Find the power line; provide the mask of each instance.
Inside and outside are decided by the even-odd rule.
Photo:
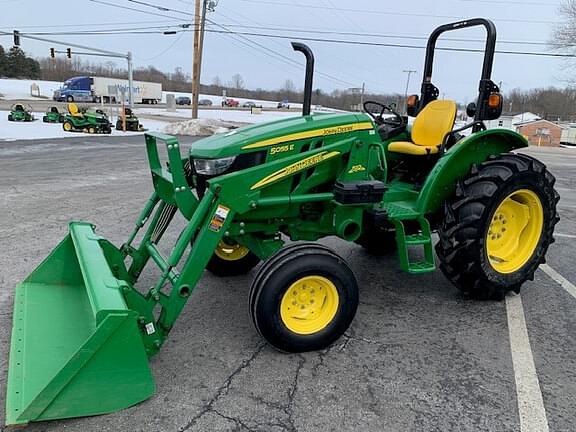
[[[321,30],[302,28],[292,28],[269,26],[254,26],[235,24],[225,24],[229,27],[265,30],[272,31],[295,31],[316,34],[331,34],[345,36],[360,36],[378,38],[403,39],[410,40],[428,40],[430,36],[404,35],[357,32],[351,32],[335,30]],[[551,44],[547,42],[539,41],[524,41],[502,40],[496,41],[501,44],[534,45],[553,46],[556,44]],[[472,42],[485,43],[485,40],[481,39],[461,38],[442,38],[441,41],[468,42]]]
[[[327,43],[344,44],[364,46],[370,46],[413,49],[427,49],[423,46],[402,44],[359,41],[305,37],[298,35],[283,35],[248,32],[241,32],[233,31],[220,24],[210,21],[213,24],[224,29],[222,30],[206,29],[206,32],[242,36],[251,36],[255,37],[309,41]],[[497,50],[495,52],[501,54],[519,55],[562,58],[576,58],[576,54],[535,52],[523,51]],[[103,31],[99,32],[80,32],[50,33],[35,33],[33,34],[52,35],[56,34],[65,35],[93,35],[116,34],[164,34],[160,31],[140,31],[108,32]],[[448,47],[436,47],[438,51],[481,53],[486,52],[482,49]],[[264,49],[284,58],[289,60],[289,58],[273,51],[267,47],[254,41],[244,38],[254,44],[258,45]],[[178,33],[191,31],[189,28],[175,31]],[[353,84],[342,80],[339,80],[348,84]],[[326,76],[330,75],[323,73],[318,73]]]
[[[122,5],[115,4],[100,0],[87,0],[94,3],[96,3],[106,5],[112,7],[118,8],[126,10],[131,10],[137,12],[171,19],[172,20],[181,20],[180,18],[176,18],[176,17],[149,11],[147,11]]]
[[[256,45],[270,53],[275,56],[283,59],[294,65],[296,65],[300,68],[303,67],[301,63],[291,58],[277,52],[255,41],[246,38],[244,34],[240,32],[234,32],[224,26],[209,19],[205,20],[219,27],[224,29],[223,31],[209,30],[205,31],[209,32],[227,34],[233,34],[241,37],[251,43]],[[320,71],[317,71],[317,74],[324,77],[329,80],[338,82],[342,84],[349,85],[354,85],[353,83],[343,80]]]
[[[401,44],[381,43],[377,42],[357,41],[303,37],[298,35],[276,35],[248,32],[236,32],[228,31],[228,33],[239,35],[243,35],[267,38],[290,39],[295,39],[308,41],[354,45],[369,46],[374,46],[400,48],[413,49],[426,49],[426,46],[420,46]],[[494,51],[501,54],[522,55],[549,57],[557,57],[576,58],[576,54],[553,53],[517,51],[499,50]],[[436,47],[436,50],[444,51],[457,52],[485,53],[484,49],[475,49],[448,47]],[[224,33],[224,31],[207,29],[206,32],[219,33]]]
[[[334,10],[345,12],[362,13],[366,13],[374,15],[383,15],[402,16],[426,18],[439,18],[456,19],[460,20],[466,18],[461,16],[447,15],[441,15],[423,14],[411,13],[391,12],[375,10],[344,8],[331,8]],[[279,1],[261,0],[240,0],[244,2],[262,4],[266,4],[278,6],[284,6],[297,7],[309,9],[321,9],[326,10],[326,8],[324,7],[312,4],[304,4],[288,3]],[[547,24],[557,24],[559,23],[554,21],[534,20],[513,19],[503,18],[505,19],[494,18],[495,21],[505,22],[524,23]]]

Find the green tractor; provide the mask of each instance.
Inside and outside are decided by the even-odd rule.
[[[16,122],[31,122],[35,120],[33,113],[32,107],[27,104],[17,103],[12,106],[8,115],[8,120]]]
[[[500,299],[509,291],[517,292],[544,261],[558,218],[556,207],[559,197],[554,188],[555,179],[540,161],[514,151],[529,145],[521,135],[507,130],[486,130],[483,121],[500,117],[503,99],[491,77],[497,30],[489,20],[474,19],[438,27],[429,39],[421,96],[410,98],[410,113],[417,117],[410,128],[405,117],[379,102],[366,103],[380,108],[378,114],[310,114],[314,57],[307,46],[293,42],[293,49],[304,53],[307,59],[303,116],[242,128],[195,142],[188,154],[183,154],[176,138],[159,134],[146,134],[146,146],[154,189],[126,242],[118,247],[97,234],[89,222],[71,222],[68,234],[44,262],[16,287],[7,393],[7,424],[100,414],[126,408],[153,396],[154,382],[147,360],[159,352],[206,268],[220,277],[246,273],[262,261],[250,288],[249,312],[257,332],[281,352],[299,352],[324,349],[344,334],[356,314],[359,297],[356,276],[339,253],[315,241],[333,235],[380,254],[396,249],[401,269],[414,275],[435,271],[436,265],[460,291],[476,298]],[[485,26],[488,37],[478,100],[467,108],[474,121],[455,131],[456,102],[438,99],[439,91],[431,82],[435,43],[443,32],[474,26]],[[169,256],[162,255],[158,244],[178,211],[187,222]],[[136,283],[148,262],[158,266],[161,275],[152,287],[137,287]],[[166,144],[168,165],[160,161],[158,142]],[[433,232],[438,234],[435,263]],[[472,132],[467,138],[460,135],[464,129]]]
[[[43,122],[48,123],[63,123],[64,121],[64,114],[59,112],[58,108],[55,106],[53,106],[48,109],[43,117]]]
[[[80,110],[75,103],[67,103],[68,113],[64,116],[63,123],[63,130],[69,132],[84,132],[92,134],[100,133],[109,134],[112,132],[112,126],[107,116],[103,111],[99,110],[94,111]]]
[[[135,132],[143,130],[142,125],[141,125],[137,116],[133,113],[132,109],[128,108],[124,108],[124,116],[119,117],[116,122],[116,130],[123,131],[133,131]]]

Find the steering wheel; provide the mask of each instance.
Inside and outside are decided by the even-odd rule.
[[[391,107],[379,102],[373,101],[366,101],[363,105],[364,111],[373,119],[376,124],[380,126],[401,127],[405,126],[405,118]],[[374,105],[380,108],[379,115],[374,114],[374,112],[368,108],[370,105]],[[394,115],[394,118],[384,118],[383,116],[386,111]]]

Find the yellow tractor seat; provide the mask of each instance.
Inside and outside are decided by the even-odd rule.
[[[411,134],[412,142],[408,142],[400,141],[391,143],[388,147],[389,152],[419,156],[423,156],[433,154],[437,154],[441,146],[446,135],[453,129],[455,121],[457,109],[456,102],[451,100],[438,100],[428,103],[424,109],[419,113],[414,122]]]
[[[79,111],[78,106],[74,103],[68,103],[68,105],[67,107],[70,114],[71,115],[74,117],[83,117],[83,114]]]

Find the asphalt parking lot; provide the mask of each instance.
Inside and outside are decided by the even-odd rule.
[[[576,415],[576,298],[570,292],[576,283],[576,149],[528,149],[528,153],[540,158],[558,178],[557,187],[561,196],[557,243],[551,247],[547,265],[524,287],[520,297],[510,297],[504,302],[475,302],[460,295],[439,272],[422,276],[411,276],[400,272],[396,257],[378,258],[369,256],[359,247],[332,238],[323,241],[347,259],[359,280],[361,301],[357,316],[347,334],[327,351],[297,355],[280,354],[262,341],[252,327],[247,308],[248,289],[254,272],[244,277],[220,279],[206,273],[160,354],[151,361],[157,387],[156,395],[138,406],[110,415],[37,424],[26,428],[32,431],[416,431],[575,431]],[[89,220],[98,226],[98,233],[119,245],[126,239],[136,216],[152,189],[142,137],[122,138],[98,137],[53,140],[0,142],[0,370],[0,405],[4,405],[14,286],[43,259],[66,234],[69,220]],[[153,284],[155,271],[144,274],[143,285]],[[177,229],[168,233],[175,239]]]

